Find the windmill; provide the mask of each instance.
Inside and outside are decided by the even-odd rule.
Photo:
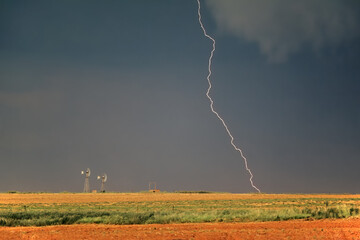
[[[100,180],[101,178],[101,187],[100,192],[105,192],[105,183],[107,180],[107,175],[105,172],[102,176],[98,176],[97,179]]]
[[[84,175],[85,174],[85,179],[83,192],[88,193],[90,192],[89,179],[89,175],[90,177],[91,172],[89,168],[88,167],[85,173],[84,172],[85,171],[81,171],[81,175]]]
[[[153,193],[160,192],[160,191],[161,190],[157,189],[156,184],[156,182],[149,182],[149,192],[155,192]]]

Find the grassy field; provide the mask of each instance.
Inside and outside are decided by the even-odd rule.
[[[99,223],[104,224],[121,224],[186,223],[221,222],[280,221],[294,219],[315,219],[359,217],[360,201],[360,195],[328,195],[264,194],[188,193],[113,193],[79,194],[70,193],[54,194],[45,193],[35,194],[3,193],[0,197],[0,226],[37,226]]]

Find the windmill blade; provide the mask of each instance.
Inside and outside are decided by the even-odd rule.
[[[81,175],[85,174],[84,173],[84,171],[81,171]]]
[[[99,176],[97,176],[98,181],[101,177]]]
[[[89,176],[90,176],[91,173],[90,168],[87,168],[88,177]]]
[[[107,174],[105,172],[104,177],[104,182],[108,181],[107,180]]]

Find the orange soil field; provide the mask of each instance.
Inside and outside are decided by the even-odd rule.
[[[338,239],[360,240],[360,218],[352,218],[345,219],[323,220],[299,220],[268,222],[224,223],[203,223],[169,224],[129,225],[106,225],[98,224],[70,225],[63,225],[40,227],[0,227],[0,239],[175,239],[256,239],[267,239],[271,240],[280,239]],[[107,193],[103,194],[97,193],[86,194],[78,193],[65,193],[15,194],[1,193],[0,198],[0,204],[28,204],[37,203],[41,204],[62,203],[102,203],[106,204],[120,202],[169,201],[214,200],[259,199],[282,199],[291,198],[299,200],[307,198],[316,198],[329,199],[334,198],[349,199],[360,198],[360,195],[302,194],[231,194],[227,193],[205,194],[153,193]]]
[[[104,194],[96,193],[52,193],[16,194],[0,193],[0,204],[16,204],[39,203],[83,203],[106,202],[110,203],[115,202],[129,201],[133,202],[154,201],[178,201],[201,200],[224,200],[247,199],[275,199],[295,198],[299,199],[304,198],[340,198],[344,199],[351,198],[360,198],[360,195],[346,195],[324,194],[241,194],[221,193],[199,194],[190,193],[188,194],[184,193],[178,194],[180,193],[108,193]]]
[[[353,219],[328,220],[306,221],[299,220],[278,222],[261,222],[239,223],[213,223],[191,224],[173,224],[133,225],[77,225],[37,227],[0,227],[0,239],[62,239],[66,240],[79,239],[149,239],[173,239],[171,240],[190,239],[215,240],[224,239],[259,240],[277,240],[281,239],[294,240],[306,240],[310,239],[325,240],[360,240],[360,219]]]

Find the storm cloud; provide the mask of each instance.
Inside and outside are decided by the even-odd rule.
[[[285,62],[290,55],[296,53],[303,45],[310,45],[316,52],[323,47],[332,46],[336,46],[346,41],[350,41],[357,37],[359,25],[359,17],[353,5],[360,6],[359,1],[333,1],[315,0],[293,1],[275,0],[271,1],[255,0],[206,0],[207,4],[214,16],[220,32],[231,34],[250,42],[255,42],[259,47],[262,53],[265,54],[270,62]]]

